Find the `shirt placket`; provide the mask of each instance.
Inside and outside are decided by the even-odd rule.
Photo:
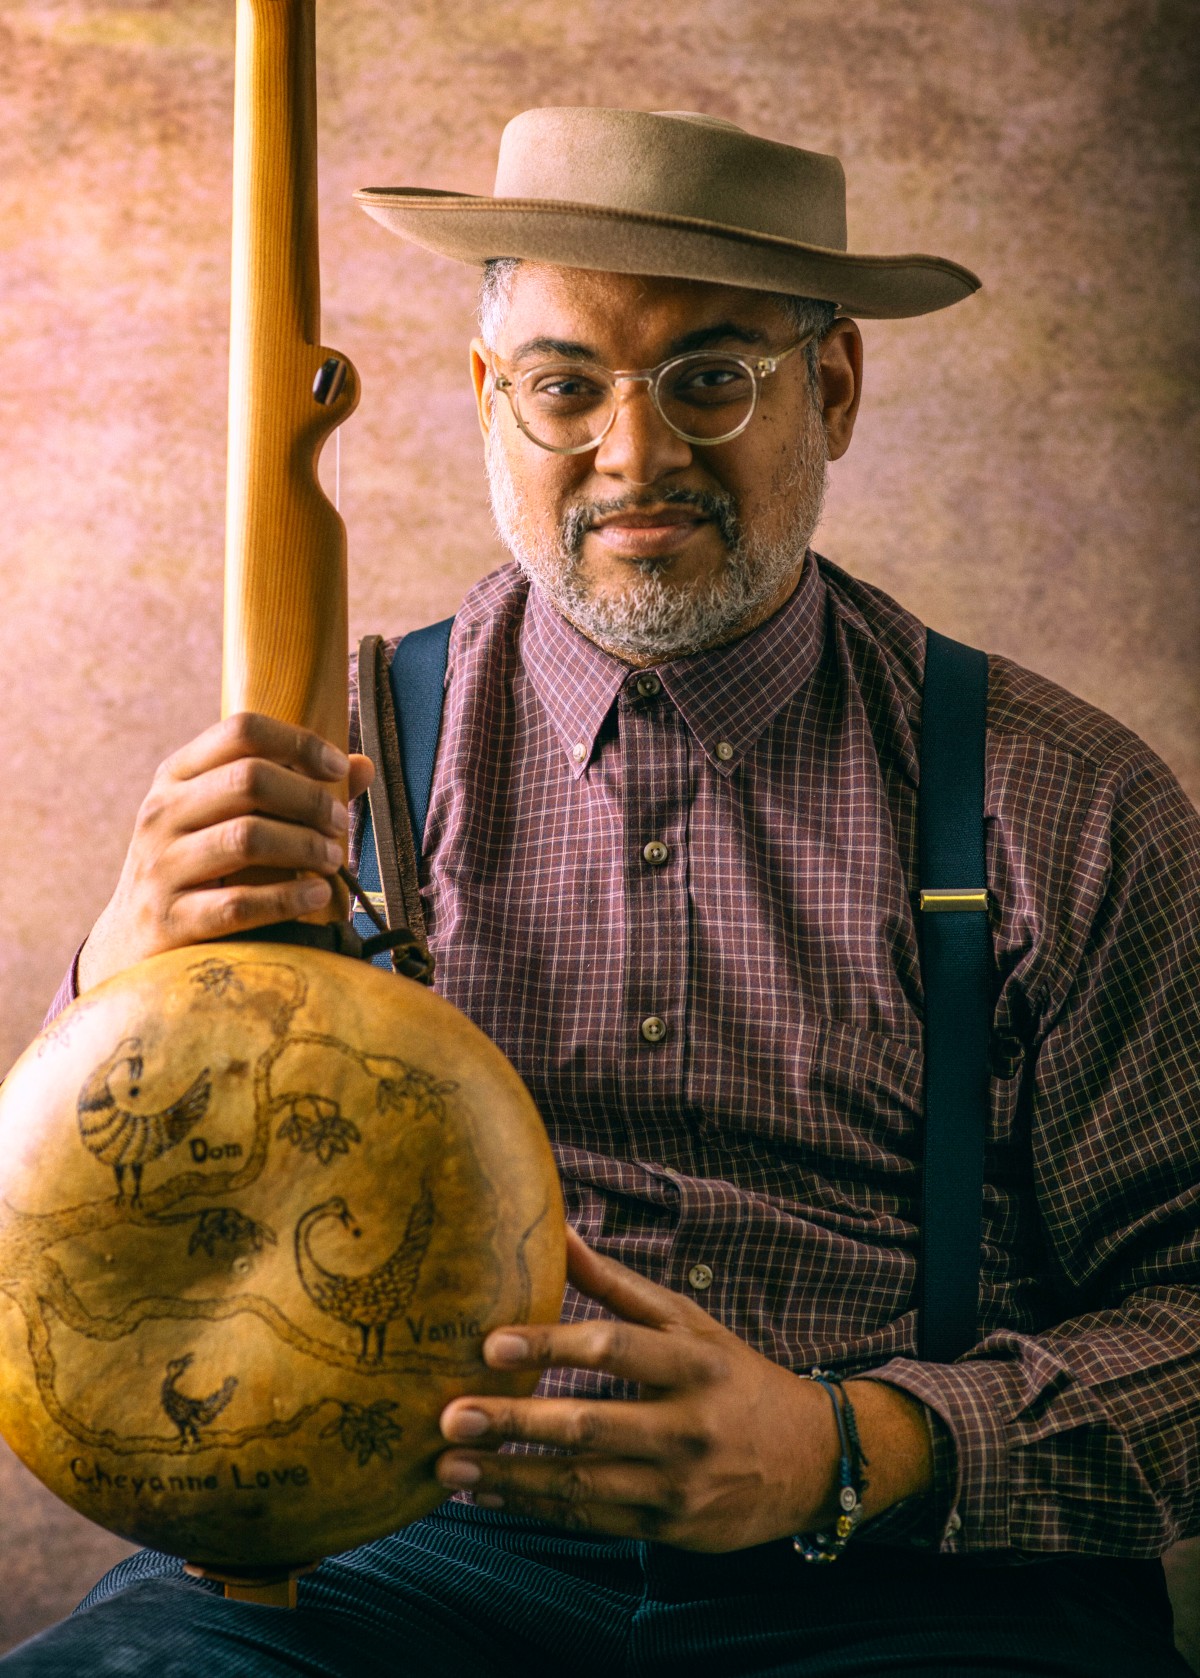
[[[688,997],[688,855],[689,758],[687,727],[656,674],[646,671],[630,678],[619,697],[618,710],[622,772],[622,824],[625,937],[623,1030],[626,1038],[631,1106],[649,1119],[678,1113],[684,1092]]]

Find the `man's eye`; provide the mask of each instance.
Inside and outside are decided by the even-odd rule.
[[[580,375],[564,374],[554,374],[534,381],[530,393],[539,401],[576,401],[599,400],[602,394],[601,388],[593,381]]]
[[[736,364],[718,363],[705,364],[683,371],[673,382],[672,393],[680,401],[697,401],[737,398],[747,393],[751,383],[744,370]]]

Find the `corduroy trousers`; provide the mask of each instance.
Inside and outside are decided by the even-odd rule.
[[[3,1678],[230,1678],[251,1674],[271,1678],[426,1678],[470,1674],[510,1678],[566,1673],[571,1678],[662,1678],[752,1674],[788,1678],[926,1677],[1187,1678],[1188,1668],[1173,1650],[1170,1611],[1160,1570],[1148,1564],[1062,1559],[1011,1568],[859,1543],[833,1565],[806,1565],[785,1542],[727,1555],[697,1555],[657,1545],[573,1536],[457,1503],[383,1540],[329,1560],[299,1582],[299,1605],[294,1611],[226,1601],[214,1588],[186,1577],[175,1559],[142,1551],[110,1572],[72,1616],[0,1660]]]

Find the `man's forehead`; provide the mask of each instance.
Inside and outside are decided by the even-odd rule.
[[[513,273],[501,337],[501,350],[512,357],[528,345],[527,354],[535,354],[541,341],[576,345],[603,356],[614,355],[626,362],[636,354],[669,353],[687,337],[725,324],[735,330],[730,334],[743,344],[764,343],[785,324],[778,302],[769,294],[725,285],[660,276],[629,275],[522,262]]]

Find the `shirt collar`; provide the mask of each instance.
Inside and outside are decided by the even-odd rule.
[[[568,757],[574,778],[578,779],[587,769],[598,733],[624,681],[632,674],[629,667],[588,640],[552,607],[535,583],[530,589],[521,638],[521,657],[537,696],[547,712]]]
[[[775,713],[812,675],[821,653],[826,588],[810,550],[797,588],[782,608],[750,634],[719,647],[637,671],[594,645],[554,609],[535,585],[531,587],[522,635],[522,661],[566,752],[575,780],[585,773],[601,727],[622,687],[652,673],[657,677],[714,768],[723,775],[732,774]]]

